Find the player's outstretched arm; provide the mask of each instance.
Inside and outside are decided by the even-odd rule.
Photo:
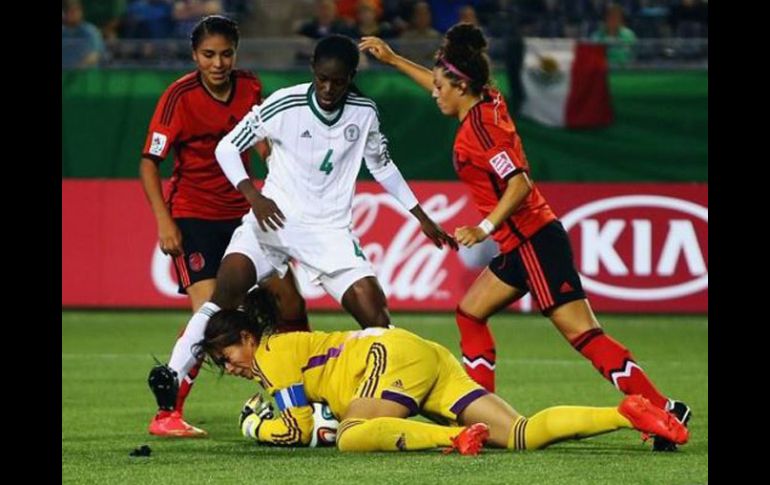
[[[458,245],[454,238],[448,234],[446,232],[442,227],[426,214],[419,204],[409,211],[420,221],[422,231],[438,248],[442,248],[445,243],[454,250],[458,250]]]
[[[395,53],[389,45],[380,38],[364,36],[358,46],[360,51],[369,53],[382,63],[390,65],[411,78],[419,85],[429,92],[433,92],[433,75],[431,71],[423,66],[415,63],[406,58]]]
[[[417,199],[398,168],[392,161],[389,154],[387,138],[379,131],[379,121],[375,120],[368,135],[364,158],[366,166],[376,181],[408,211],[420,221],[422,232],[440,249],[445,243],[454,249],[458,248],[456,241],[427,215],[419,204]]]

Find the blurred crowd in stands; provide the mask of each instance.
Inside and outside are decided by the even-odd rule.
[[[608,51],[610,62],[617,65],[626,62],[630,51],[621,47],[645,38],[708,38],[708,0],[359,0],[62,0],[62,67],[86,67],[99,65],[108,55],[140,58],[151,55],[159,42],[131,45],[132,52],[115,52],[109,47],[122,45],[121,39],[160,40],[187,39],[192,28],[203,15],[224,14],[238,21],[243,38],[274,38],[301,37],[318,39],[332,32],[357,37],[373,35],[388,39],[432,39],[437,42],[446,30],[460,20],[478,25],[493,39],[532,37],[590,39],[617,47]]]

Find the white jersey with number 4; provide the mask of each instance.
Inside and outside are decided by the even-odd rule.
[[[363,159],[368,169],[376,178],[393,169],[385,136],[381,133],[376,105],[371,99],[351,93],[346,96],[344,104],[334,113],[323,112],[317,105],[313,84],[305,83],[276,91],[260,105],[254,107],[223,140],[234,144],[242,153],[262,139],[268,139],[271,144],[271,153],[268,159],[268,173],[261,193],[273,200],[291,223],[336,228],[350,227],[352,203],[357,176]],[[250,211],[248,217],[254,219],[254,213]]]

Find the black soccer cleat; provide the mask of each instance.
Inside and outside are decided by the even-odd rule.
[[[148,377],[148,384],[155,397],[160,410],[171,411],[174,409],[176,403],[179,385],[176,372],[166,365],[160,364],[152,368]]]
[[[686,426],[691,418],[691,410],[684,402],[669,400],[666,406],[666,411],[674,415],[679,422]],[[664,451],[671,452],[677,450],[677,445],[674,443],[664,438],[656,436],[653,442],[653,451]]]

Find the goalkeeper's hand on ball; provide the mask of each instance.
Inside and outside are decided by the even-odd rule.
[[[272,403],[268,401],[264,401],[260,393],[257,393],[245,402],[240,414],[239,421],[239,425],[243,436],[258,440],[258,430],[263,420],[274,419],[274,413]]]

